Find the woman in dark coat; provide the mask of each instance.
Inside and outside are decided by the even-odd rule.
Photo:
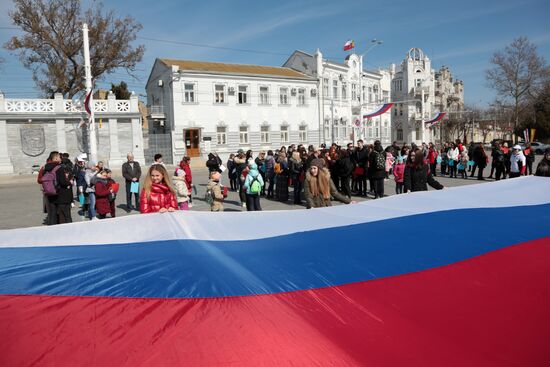
[[[550,177],[550,148],[545,149],[545,154],[543,158],[539,163],[536,170],[535,175],[535,176]]]
[[[386,176],[386,170],[385,172],[386,162],[386,155],[380,141],[376,139],[373,150],[369,156],[369,165],[368,169],[369,177],[374,185],[374,190],[375,198],[382,198],[384,195],[384,180]]]
[[[478,180],[484,180],[483,175],[483,171],[487,164],[488,158],[484,149],[482,145],[481,144],[477,144],[474,148],[473,153],[473,158],[475,166],[478,168]]]
[[[428,166],[424,161],[424,156],[422,150],[417,150],[416,152],[410,151],[404,174],[404,186],[405,192],[426,191],[428,190],[427,185],[429,184],[433,189],[440,190],[445,187],[433,178]]]
[[[222,162],[218,155],[213,153],[209,153],[208,155],[208,159],[206,163],[206,165],[209,169],[209,173],[216,171],[222,173],[220,166]]]
[[[56,171],[56,177],[58,185],[58,194],[56,197],[55,201],[57,209],[59,224],[72,222],[71,209],[71,204],[73,201],[73,192],[72,187],[74,180],[73,173],[71,168],[62,164],[60,168]]]

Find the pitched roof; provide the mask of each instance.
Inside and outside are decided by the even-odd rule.
[[[311,77],[286,67],[277,67],[241,64],[234,64],[211,62],[184,60],[160,59],[160,61],[169,66],[173,65],[178,66],[180,70],[185,71],[203,72],[212,73],[229,74],[246,75],[269,76],[288,78],[308,79],[313,80]]]

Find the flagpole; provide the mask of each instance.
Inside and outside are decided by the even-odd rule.
[[[93,102],[92,81],[89,48],[88,27],[85,22],[83,25],[83,43],[84,51],[85,73],[85,79],[86,95],[89,95],[88,103],[90,112],[89,115],[89,122],[88,126],[89,132],[89,160],[92,161],[97,162],[97,148],[96,133]]]

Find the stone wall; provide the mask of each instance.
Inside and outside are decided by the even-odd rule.
[[[45,163],[50,151],[56,150],[60,150],[60,146],[58,145],[55,121],[48,120],[42,121],[33,120],[31,124],[10,121],[6,124],[8,143],[8,150],[14,169],[14,174],[28,174],[32,172],[32,165],[42,165]],[[43,153],[34,157],[25,154],[22,149],[21,136],[21,129],[29,126],[36,127],[43,127],[45,138],[45,149]],[[65,133],[66,147],[65,152],[69,153],[72,161],[79,154],[83,153],[81,149],[77,132],[79,120],[65,120]],[[99,138],[98,145],[98,160],[103,161],[107,166],[110,156],[109,122],[102,122],[101,128],[99,122],[96,125]],[[121,155],[126,156],[126,153],[132,151],[132,130],[130,121],[118,119],[118,132],[119,148]],[[121,167],[111,167],[117,169]]]

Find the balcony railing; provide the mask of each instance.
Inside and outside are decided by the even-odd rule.
[[[165,112],[164,111],[164,106],[149,106],[148,109],[149,115],[153,117],[156,116],[164,116]]]
[[[0,113],[83,113],[84,107],[82,102],[78,102],[68,99],[63,99],[62,95],[58,94],[52,99],[17,99],[5,98],[4,94],[0,93]],[[106,100],[94,100],[92,104],[93,111],[97,113],[139,113],[137,96],[131,96],[129,100],[117,100],[113,95],[109,95]]]

